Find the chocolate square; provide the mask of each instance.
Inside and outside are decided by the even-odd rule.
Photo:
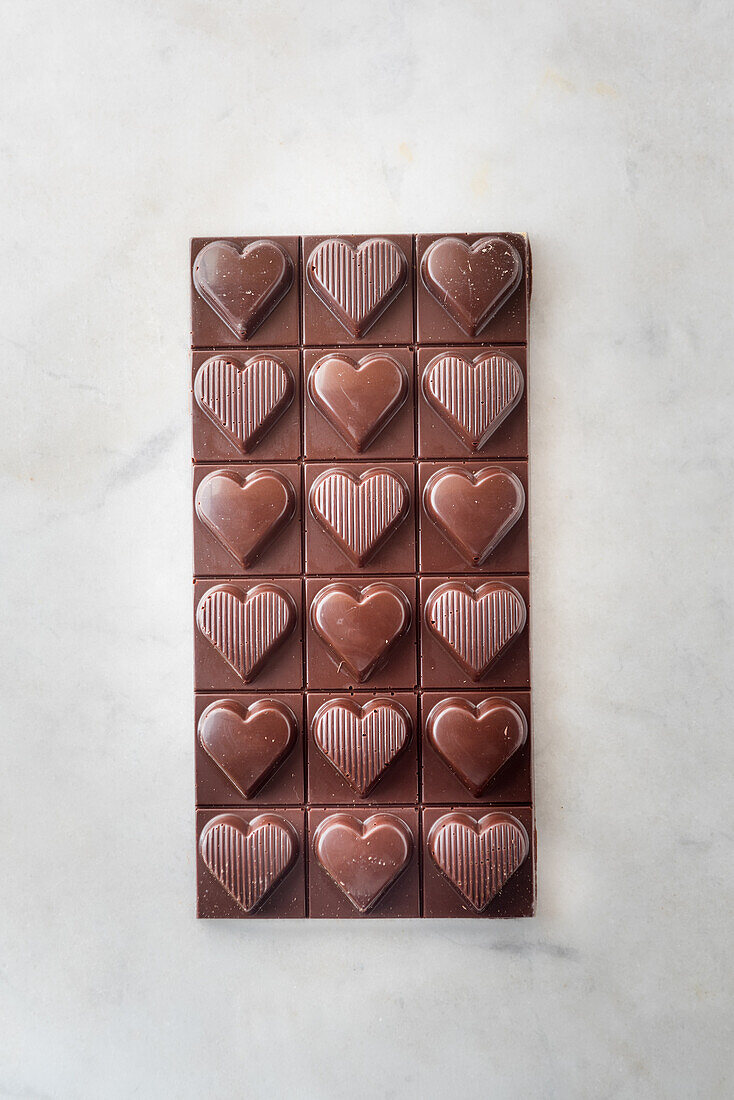
[[[299,918],[307,916],[306,893],[306,843],[305,816],[303,810],[280,807],[270,812],[272,816],[287,822],[293,832],[297,849],[293,866],[254,909],[247,913],[207,866],[202,856],[200,842],[202,831],[208,823],[224,814],[241,822],[244,827],[268,812],[262,806],[243,809],[199,809],[196,814],[197,864],[197,918],[236,918],[240,919]]]
[[[298,464],[257,464],[220,466],[204,463],[195,465],[193,472],[194,518],[194,573],[197,577],[226,575],[271,576],[286,574],[300,574],[302,566],[301,505],[301,470]],[[207,523],[202,517],[205,499],[197,500],[197,494],[204,478],[213,478],[209,483],[230,486],[215,514],[207,514]],[[268,510],[274,513],[272,528],[277,532],[247,566],[243,564],[243,547],[249,562],[253,516],[259,518],[262,540],[268,538]],[[287,487],[294,497],[294,510],[289,520],[278,509],[284,505],[277,495]],[[269,506],[266,494],[256,487],[273,483],[275,498]],[[259,495],[257,500],[251,499],[253,492]]]
[[[273,349],[249,349],[236,351],[219,348],[209,351],[192,353],[192,386],[194,391],[191,400],[193,457],[195,462],[260,462],[295,460],[302,454],[300,421],[301,391],[300,353],[298,349],[281,347]],[[221,360],[233,365],[235,378],[254,368],[259,368],[260,378],[254,379],[248,395],[258,413],[246,410],[233,400],[234,385],[226,370],[221,368],[216,375],[211,363]],[[206,412],[203,406],[204,394],[197,393],[197,379],[200,371],[210,371],[208,392],[212,394]],[[253,443],[245,450],[233,431],[227,429],[228,422],[232,427],[239,426],[241,436],[252,432]],[[284,381],[279,390],[278,381],[269,365],[273,360],[285,368]],[[267,392],[266,403],[262,405],[262,390]]]
[[[361,692],[340,696],[336,693],[307,693],[308,801],[317,805],[365,805],[410,804],[418,801],[418,746],[420,739],[417,696],[413,693],[388,691],[371,693]],[[366,714],[377,708],[387,709],[387,714],[378,728],[362,732],[355,745],[348,735],[355,732],[355,728],[345,730],[339,711],[355,704],[366,709]],[[395,751],[394,731],[389,725],[392,707],[400,708],[408,718],[408,739],[403,749],[390,759],[391,753]],[[323,720],[325,706],[335,715],[330,730],[336,737],[322,739],[331,751],[328,757],[316,741],[314,720],[317,716]],[[354,781],[370,777],[386,759],[384,769],[366,795],[360,794]],[[365,753],[359,757],[354,748]],[[352,778],[352,783],[345,777],[345,773]]]
[[[409,235],[384,235],[378,236],[353,235],[309,236],[303,238],[302,292],[303,314],[303,343],[310,346],[351,345],[359,346],[412,344],[414,337],[414,307],[413,238]],[[333,311],[314,290],[308,276],[309,260],[315,250],[326,241],[343,242],[353,249],[375,240],[388,242],[402,252],[407,262],[407,276],[405,282],[394,298],[361,336],[355,336],[337,317]],[[356,277],[350,293],[350,279],[349,264],[342,263],[337,255],[330,267],[335,287],[340,285],[351,302],[357,301],[360,293],[369,293],[370,288],[379,295],[381,270],[384,257],[376,256],[373,277]]]
[[[420,882],[419,875],[420,847],[418,810],[412,806],[358,807],[350,805],[325,809],[313,808],[308,811],[309,871],[309,916],[316,918],[347,918],[360,919],[371,918],[416,917],[421,916]],[[314,837],[317,829],[326,819],[340,813],[346,814],[362,823],[377,814],[396,818],[409,829],[412,840],[412,853],[408,864],[377,902],[365,912],[360,912],[319,863],[314,854]],[[350,870],[354,860],[346,858],[346,870]],[[374,858],[380,861],[380,853],[376,852]]]
[[[192,273],[201,250],[214,242],[224,242],[240,252],[257,241],[271,242],[283,249],[289,258],[292,266],[292,279],[289,289],[248,337],[239,338],[205,299],[192,281],[191,292],[191,338],[193,348],[224,348],[297,346],[300,341],[299,305],[300,275],[299,237],[272,236],[268,237],[219,237],[195,238],[191,239],[190,260]]]
[[[530,251],[527,237],[520,233],[468,233],[418,234],[415,239],[416,250],[417,343],[424,344],[527,344],[528,313],[531,279],[531,266]],[[510,244],[519,254],[522,266],[520,284],[476,335],[472,335],[459,325],[428,289],[422,271],[423,260],[427,250],[436,242],[447,238],[454,238],[469,246],[487,238],[497,238]]]
[[[529,851],[527,857],[496,896],[480,911],[474,908],[438,868],[431,855],[429,845],[431,830],[440,819],[456,810],[451,804],[440,807],[427,807],[422,811],[423,873],[423,916],[430,918],[463,917],[475,919],[532,917],[535,911],[535,833],[532,807],[516,805],[461,807],[457,811],[480,819],[493,811],[510,815],[518,820],[526,831],[529,842]]]

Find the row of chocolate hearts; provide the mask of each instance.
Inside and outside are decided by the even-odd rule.
[[[429,519],[468,564],[479,568],[522,515],[525,504],[524,487],[515,473],[501,466],[486,466],[473,473],[460,467],[444,467],[430,477],[423,492],[423,507]],[[258,468],[248,473],[230,469],[213,471],[200,481],[195,498],[196,513],[203,524],[240,565],[249,569],[296,515],[296,491],[286,476],[276,469]],[[312,515],[350,561],[362,568],[373,558],[409,514],[411,493],[403,478],[391,470],[376,467],[357,475],[346,469],[329,469],[317,477],[310,489],[308,503]]]
[[[347,813],[327,815],[314,832],[312,847],[316,861],[360,913],[366,913],[378,903],[410,863],[414,850],[413,834],[404,821],[393,813],[377,813],[363,820]],[[477,912],[482,912],[527,858],[530,840],[522,823],[510,813],[501,811],[475,818],[464,812],[452,812],[439,817],[427,837],[430,857],[449,882]],[[232,898],[248,914],[257,908],[296,864],[300,845],[294,828],[280,815],[266,812],[247,821],[238,814],[222,814],[210,819],[201,832],[199,848],[204,864]]]
[[[259,699],[250,705],[225,697],[210,704],[199,717],[198,736],[204,750],[245,798],[251,798],[270,780],[293,749],[298,739],[298,722],[292,710],[279,699]],[[517,704],[500,696],[490,696],[477,704],[460,697],[449,697],[434,705],[425,720],[425,739],[468,791],[480,798],[500,770],[525,743],[528,729],[526,716]],[[362,705],[348,697],[338,697],[323,703],[311,720],[311,733],[318,749],[360,798],[368,796],[393,762],[406,750],[413,736],[412,719],[404,707],[393,699],[376,697]]]
[[[371,238],[356,246],[336,237],[321,242],[311,252],[306,264],[307,279],[313,291],[353,338],[361,339],[402,291],[408,281],[408,261],[400,246],[385,238]],[[197,291],[239,340],[249,339],[289,291],[294,279],[294,264],[287,251],[274,240],[255,240],[240,250],[228,241],[214,241],[203,247],[194,260],[193,279]],[[483,237],[471,245],[455,237],[444,237],[434,242],[424,253],[420,270],[424,285],[464,333],[475,338],[518,287],[522,276],[522,260],[515,246],[499,237]]]
[[[425,601],[424,620],[428,628],[470,680],[479,681],[524,629],[527,615],[525,601],[512,585],[492,580],[474,588],[464,582],[452,581],[438,585]],[[196,609],[197,627],[244,682],[250,683],[294,630],[298,619],[295,602],[288,592],[273,583],[259,583],[247,589],[231,583],[215,585],[204,593]],[[311,625],[342,664],[346,665],[360,683],[364,681],[384,662],[393,644],[408,631],[412,611],[404,592],[389,583],[376,581],[360,589],[344,583],[329,584],[317,594],[310,608]]]
[[[311,369],[306,386],[311,401],[346,444],[358,454],[366,450],[404,404],[409,392],[409,377],[404,365],[384,351],[369,353],[356,361],[344,353],[324,355]],[[512,357],[492,351],[484,351],[471,361],[458,354],[441,354],[432,359],[422,375],[423,396],[470,452],[479,451],[519,402],[525,386],[522,371]],[[194,397],[202,411],[238,450],[247,454],[256,447],[293,401],[296,383],[288,366],[273,356],[255,355],[241,365],[232,358],[213,357],[201,364],[194,381]]]

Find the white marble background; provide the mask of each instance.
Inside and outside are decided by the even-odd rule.
[[[727,0],[350,2],[209,3],[192,0],[2,2],[2,402],[0,406],[3,780],[0,801],[0,1096],[22,1098],[309,1098],[731,1097],[731,1048],[732,480],[731,231]],[[186,239],[192,234],[442,230],[527,228],[535,253],[531,410],[535,736],[540,867],[538,918],[528,922],[194,922]]]

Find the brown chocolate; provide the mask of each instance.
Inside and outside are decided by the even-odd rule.
[[[318,825],[314,833],[312,845],[317,862],[358,911],[363,913],[375,906],[409,864],[413,853],[413,835],[402,819],[391,813],[376,813],[362,820],[349,813],[337,813],[328,816]]]
[[[227,241],[214,241],[204,246],[195,258],[193,269],[194,285],[201,296],[239,340],[249,339],[290,289],[294,278],[293,264],[286,250],[274,241],[256,240],[239,250]]]
[[[298,720],[288,706],[276,699],[259,699],[249,705],[233,699],[222,699],[210,704],[198,720],[198,736],[203,748],[237,790],[248,800],[267,782],[293,749],[298,738]]]
[[[404,366],[386,353],[372,352],[355,361],[345,354],[332,354],[321,358],[310,371],[308,378],[308,393],[313,403],[352,450],[358,453],[364,451],[392,418],[406,399],[409,389],[409,378]]]
[[[491,696],[476,704],[462,697],[449,697],[434,706],[425,722],[425,733],[427,741],[467,789],[476,797],[480,797],[497,773],[525,743],[527,736],[527,720],[521,708],[503,697]]]
[[[335,655],[338,664],[343,663],[358,682],[363,683],[387,659],[390,649],[408,630],[412,617],[410,603],[400,589],[383,582],[376,582],[359,589],[351,585],[337,583],[328,585],[319,592],[310,605],[311,622],[315,630]]]
[[[530,249],[520,233],[447,234],[198,239],[191,243],[195,727],[198,914],[203,917],[269,918],[516,917],[534,913],[535,887],[529,640],[527,357]]]

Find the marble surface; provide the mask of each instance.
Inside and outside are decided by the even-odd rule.
[[[731,251],[720,234],[730,228],[726,0],[523,3],[372,3],[254,3],[51,1],[3,5],[2,134],[3,224],[1,501],[3,783],[0,804],[0,1096],[25,1098],[242,1096],[304,1098],[722,1097],[731,1095],[732,456]],[[528,229],[535,255],[531,404],[535,738],[540,866],[538,918],[530,922],[196,923],[193,916],[189,455],[187,372],[187,236],[209,233]]]

